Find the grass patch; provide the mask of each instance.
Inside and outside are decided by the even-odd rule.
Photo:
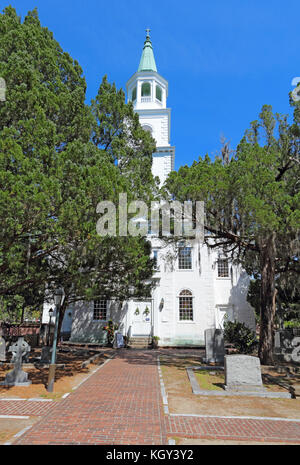
[[[197,370],[193,370],[199,385],[202,390],[206,390],[223,391],[224,379],[224,375],[223,375],[219,373],[213,374],[210,372],[203,371],[199,372]]]
[[[220,391],[224,390],[225,378],[224,373],[217,372],[213,373],[209,371],[200,371],[194,370],[194,373],[198,382],[199,386],[202,390],[207,390]],[[277,379],[272,381],[264,379],[263,375],[263,386],[269,391],[281,392],[285,392],[287,390],[281,386],[276,383]]]

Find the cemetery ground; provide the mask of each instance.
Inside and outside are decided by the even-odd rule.
[[[49,365],[36,363],[41,354],[41,348],[33,348],[30,353],[29,364],[22,364],[22,370],[28,373],[28,377],[32,383],[28,386],[8,386],[0,385],[0,402],[4,406],[6,400],[16,400],[16,411],[11,412],[7,409],[7,415],[0,415],[0,445],[10,440],[16,435],[36,422],[53,406],[52,402],[56,402],[60,400],[88,377],[94,371],[95,367],[103,363],[107,358],[112,356],[111,352],[109,348],[94,350],[72,350],[59,348],[57,354],[57,366],[55,374],[55,381],[53,393],[48,392],[47,388]],[[7,373],[12,370],[13,365],[8,362],[2,362],[0,365],[0,383],[4,380]],[[21,405],[22,400],[30,400],[31,409],[25,408],[23,412],[18,405]]]
[[[300,417],[299,374],[296,370],[288,376],[278,372],[272,367],[262,367],[263,381],[271,382],[263,374],[271,375],[294,385],[296,398],[231,397],[212,397],[193,394],[186,367],[204,365],[205,350],[160,348],[156,350],[122,349],[104,349],[96,351],[58,352],[57,363],[65,366],[63,370],[58,368],[52,395],[46,391],[48,368],[41,373],[31,371],[29,377],[33,383],[27,387],[0,388],[0,413],[11,417],[0,416],[0,444],[146,444],[205,445],[300,444],[299,423]],[[207,390],[222,389],[223,375],[212,367],[197,380]],[[286,389],[275,383],[270,386],[272,391],[282,392]],[[1,366],[0,381],[4,378],[6,366]],[[37,355],[34,350],[32,357]]]
[[[168,398],[168,404],[170,413],[175,414],[193,414],[217,416],[244,416],[267,417],[298,419],[300,418],[300,373],[295,373],[289,377],[282,373],[278,373],[275,367],[261,367],[262,371],[263,384],[269,390],[277,392],[288,392],[288,390],[277,383],[294,386],[296,397],[291,399],[256,397],[234,397],[230,396],[222,397],[212,397],[194,394],[185,368],[193,366],[202,366],[207,365],[198,357],[169,355],[163,354],[160,358],[161,369],[164,383]],[[199,385],[202,390],[223,391],[224,377],[224,373],[214,370],[214,365],[211,363],[211,369],[196,373],[196,377]]]
[[[95,365],[103,362],[109,355],[109,348],[97,351],[93,350],[71,350],[59,348],[57,353],[55,379],[55,386],[53,394],[47,391],[47,387],[49,368],[49,364],[41,364],[36,361],[41,354],[41,348],[35,348],[31,350],[28,364],[23,364],[22,369],[28,373],[28,377],[32,383],[30,386],[6,386],[0,385],[0,398],[40,398],[58,400],[67,392],[84,379],[91,371]],[[4,380],[6,373],[13,369],[12,363],[0,363],[0,382]]]
[[[258,440],[242,438],[230,439],[221,438],[217,439],[218,434],[222,435],[222,425],[217,423],[217,418],[227,421],[227,428],[231,419],[239,418],[247,424],[248,419],[266,419],[266,424],[271,419],[300,420],[300,369],[291,364],[286,364],[281,368],[266,366],[261,366],[263,384],[267,391],[278,392],[289,392],[288,386],[292,386],[293,398],[274,398],[239,396],[216,396],[194,395],[186,368],[191,367],[202,367],[207,365],[201,356],[163,353],[160,357],[161,372],[168,403],[168,410],[173,419],[180,421],[180,417],[191,422],[183,427],[188,433],[185,438],[183,432],[179,435],[173,434],[172,439],[178,445],[249,445],[298,444],[298,441],[294,443],[289,441],[274,442],[262,439]],[[194,372],[200,388],[207,391],[224,391],[224,383],[225,379],[224,372],[215,369],[215,364],[211,363],[209,370],[200,371],[196,370]],[[208,427],[208,437],[197,438],[197,428],[192,422],[198,420],[213,420]],[[215,431],[216,439],[211,438],[211,428]],[[240,427],[244,428],[242,422]]]

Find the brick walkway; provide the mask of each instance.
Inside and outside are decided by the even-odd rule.
[[[156,358],[151,352],[138,352],[120,351],[117,357],[102,367],[65,399],[57,403],[57,407],[38,422],[14,444],[105,444],[109,445],[118,444],[152,444],[156,445],[165,444],[166,440],[163,430],[162,412]]]
[[[10,415],[33,416],[44,416],[50,411],[57,407],[57,402],[51,402],[28,400],[0,400],[0,415]]]
[[[269,442],[300,443],[300,422],[279,420],[246,419],[234,418],[207,417],[169,416],[167,418],[167,434],[185,438],[193,438],[229,440]]]
[[[116,358],[110,361],[98,370],[65,399],[57,402],[19,401],[0,401],[0,414],[44,416],[13,444],[101,444],[112,445],[131,444],[142,445],[146,444],[163,445],[168,443],[168,437],[181,437],[185,438],[281,442],[300,443],[300,422],[294,421],[212,417],[163,415],[162,401],[158,373],[156,355],[155,351],[137,351],[119,350]]]

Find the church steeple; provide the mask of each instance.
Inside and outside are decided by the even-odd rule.
[[[146,29],[146,40],[145,40],[142,54],[138,70],[138,72],[149,71],[157,72],[157,69],[154,56],[152,45],[150,38],[150,29]]]
[[[153,174],[160,178],[161,183],[164,182],[169,172],[174,169],[174,165],[175,147],[170,145],[170,128],[171,110],[167,107],[168,85],[168,81],[160,75],[157,71],[152,45],[150,38],[150,29],[147,29],[143,50],[138,70],[126,83],[128,101],[131,101],[135,112],[139,115],[139,121],[144,130],[149,131],[156,142],[156,151],[153,155],[152,170]]]

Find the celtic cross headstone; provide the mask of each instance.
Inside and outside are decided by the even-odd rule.
[[[29,361],[29,355],[31,348],[28,343],[23,339],[25,338],[19,336],[17,342],[13,344],[9,347],[8,351],[13,353],[12,354],[11,363],[15,363],[19,347],[21,347],[22,357],[22,363],[28,363]]]
[[[32,383],[28,378],[28,374],[22,370],[22,363],[23,359],[24,347],[27,353],[27,345],[30,352],[30,348],[26,342],[23,337],[19,337],[17,343],[11,346],[9,350],[13,352],[14,356],[14,366],[13,370],[6,374],[5,380],[0,384],[8,386],[28,386]]]

